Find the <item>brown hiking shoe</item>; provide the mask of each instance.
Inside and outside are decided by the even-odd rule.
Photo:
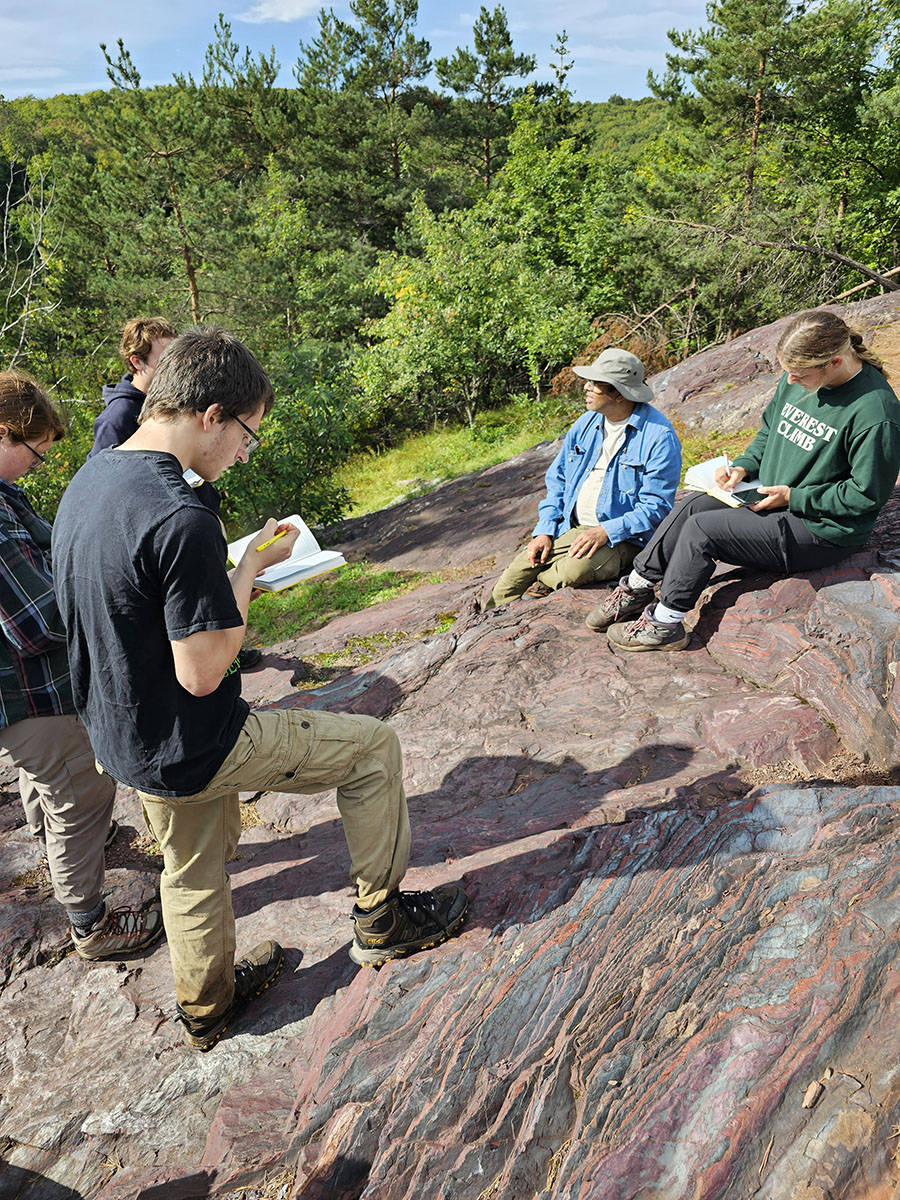
[[[204,1018],[189,1018],[180,1005],[176,1005],[176,1018],[184,1027],[183,1040],[189,1047],[205,1052],[212,1048],[233,1021],[249,1003],[267,989],[279,974],[284,964],[284,954],[281,946],[276,941],[268,940],[259,944],[235,964],[235,988],[232,1003],[223,1013]]]
[[[654,650],[677,651],[685,649],[690,641],[690,635],[680,621],[676,623],[667,623],[654,620],[650,614],[656,605],[650,603],[636,621],[629,623],[622,623],[611,626],[607,632],[608,641],[617,649],[627,651],[650,651]]]
[[[601,632],[616,623],[640,614],[648,602],[653,599],[654,588],[634,590],[627,585],[627,576],[624,576],[609,594],[603,603],[593,609],[585,619],[585,624],[595,632]]]
[[[123,908],[115,910],[106,910],[86,935],[79,935],[74,927],[70,927],[70,933],[77,953],[83,958],[90,961],[119,958],[143,949],[157,940],[163,932],[161,912],[156,908],[145,912]]]
[[[530,597],[541,599],[552,594],[554,590],[539,580],[533,583],[523,594]]]
[[[360,965],[381,966],[385,961],[439,945],[460,930],[467,912],[467,898],[461,886],[449,884],[430,891],[412,892],[394,892],[382,905],[368,913],[353,906],[354,939],[349,952],[352,960]]]

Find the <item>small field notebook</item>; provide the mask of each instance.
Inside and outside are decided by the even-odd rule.
[[[339,552],[321,549],[315,537],[300,516],[295,514],[282,519],[281,523],[289,522],[299,528],[300,534],[292,550],[291,557],[259,573],[254,580],[254,586],[260,590],[276,592],[345,564],[345,558]],[[259,531],[228,544],[229,561],[235,564],[239,561],[248,546],[258,535]]]
[[[685,475],[684,485],[687,489],[700,492],[705,492],[711,496],[732,507],[740,507],[747,504],[752,504],[764,497],[756,490],[760,483],[759,479],[744,480],[736,485],[733,492],[725,491],[715,482],[715,474],[718,467],[727,468],[727,463],[725,455],[689,467]]]

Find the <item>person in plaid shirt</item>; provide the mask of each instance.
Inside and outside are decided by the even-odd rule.
[[[15,371],[0,372],[0,757],[19,770],[20,792],[31,832],[45,843],[50,876],[56,898],[66,910],[76,951],[87,960],[115,957],[143,948],[163,932],[159,910],[142,913],[124,909],[108,912],[103,896],[105,844],[118,827],[111,820],[116,783],[98,770],[85,728],[75,713],[63,625],[57,605],[49,559],[51,525],[36,513],[16,479],[39,467],[49,446],[64,435],[64,426],[50,399],[32,378]]]

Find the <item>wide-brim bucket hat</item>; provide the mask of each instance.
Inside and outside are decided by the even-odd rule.
[[[607,348],[590,364],[572,367],[574,373],[583,379],[611,384],[627,399],[635,403],[650,403],[653,399],[653,392],[644,381],[644,368],[642,362],[633,354],[625,350],[617,348]]]

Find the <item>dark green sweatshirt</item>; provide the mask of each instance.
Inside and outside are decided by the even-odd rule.
[[[900,402],[883,375],[866,362],[858,374],[840,386],[809,391],[799,384],[789,385],[785,373],[763,415],[762,427],[750,447],[733,461],[766,486],[784,485],[790,488],[789,511],[802,519],[815,535],[840,546],[860,546],[866,541],[900,473]]]

